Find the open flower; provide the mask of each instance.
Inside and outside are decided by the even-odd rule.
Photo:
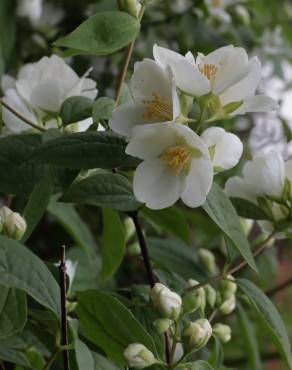
[[[186,205],[193,207],[197,207],[203,204],[211,187],[213,178],[213,168],[208,148],[204,141],[195,133],[189,128],[181,124],[155,124],[133,129],[133,136],[126,149],[126,153],[140,158],[144,161],[137,167],[134,178],[134,192],[137,199],[153,209],[160,209],[168,207],[175,203],[180,197]]]
[[[154,61],[146,58],[144,61],[136,63],[131,81],[131,86],[133,99],[129,102],[116,108],[113,113],[109,124],[112,130],[119,134],[129,137],[131,136],[132,128],[139,125],[149,124],[154,123],[171,122],[175,121],[180,115],[180,104],[170,68],[164,69]]]
[[[235,1],[233,0],[205,0],[205,2],[208,8],[209,12],[213,17],[223,21],[224,22],[228,23],[232,20],[226,9],[231,5],[234,5]]]
[[[19,17],[23,17],[27,18],[33,23],[37,22],[40,18],[42,14],[42,10],[43,4],[42,5],[43,0],[18,0],[17,2],[17,6],[16,13]]]
[[[222,47],[205,56],[200,52],[196,60],[190,51],[184,56],[170,50],[154,45],[153,53],[154,57],[158,64],[165,67],[170,66],[174,74],[174,77],[179,88],[182,92],[195,97],[200,97],[211,93],[208,103],[212,108],[214,117],[221,118],[227,115],[232,116],[249,112],[263,112],[272,110],[277,108],[276,102],[267,96],[259,95],[254,96],[257,87],[261,78],[261,65],[257,57],[254,57],[249,60],[246,52],[243,48],[235,47],[231,45]]]

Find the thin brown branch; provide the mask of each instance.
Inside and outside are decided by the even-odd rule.
[[[290,278],[284,282],[273,288],[267,291],[266,292],[265,294],[270,297],[271,297],[277,294],[287,288],[291,286],[292,286],[292,277]]]
[[[52,353],[44,367],[43,370],[49,370],[52,365],[60,353],[60,351],[58,348],[56,351]]]

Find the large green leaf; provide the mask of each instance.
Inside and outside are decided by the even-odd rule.
[[[88,177],[80,181],[73,183],[72,185],[61,199],[62,201],[93,205],[111,208],[117,210],[125,211],[136,210],[140,205],[140,204],[133,195],[132,186],[130,182],[122,175],[111,173],[98,173],[98,174]]]
[[[27,229],[22,239],[22,243],[26,241],[34,230],[37,225],[45,212],[49,202],[54,189],[55,179],[53,172],[48,168],[41,179],[36,185],[34,189],[29,198],[29,200],[24,210],[23,215],[27,223]]]
[[[206,270],[202,266],[198,261],[195,250],[191,249],[185,244],[179,240],[167,239],[149,238],[148,241],[149,250],[151,258],[157,265],[162,267],[168,270],[176,273],[186,279],[192,278],[198,280],[203,280],[207,278]]]
[[[58,315],[60,312],[60,297],[59,286],[46,266],[41,260],[28,249],[16,241],[4,236],[0,236],[0,283],[8,287],[15,288],[24,291],[41,304],[50,309]]]
[[[173,206],[168,208],[160,210],[152,210],[147,208],[143,208],[142,213],[148,218],[155,224],[165,231],[180,239],[187,244],[191,243],[190,242],[190,238],[189,227],[186,218],[182,212],[178,209]]]
[[[118,11],[110,11],[106,12],[100,12],[95,15],[90,17],[71,33],[67,36],[55,41],[54,45],[74,49],[75,53],[73,54],[81,54],[108,55],[124,47],[137,37],[140,28],[140,24],[138,20],[126,13]]]
[[[92,112],[94,103],[94,100],[84,96],[72,96],[65,100],[61,108],[61,112],[60,112],[63,124],[65,126],[69,124],[78,122],[88,118],[92,116]]]
[[[15,45],[16,35],[16,19],[15,6],[16,8],[15,0],[1,0],[0,3],[0,77],[4,71],[5,65],[9,62]]]
[[[256,220],[265,220],[269,218],[262,209],[255,204],[247,200],[239,198],[230,198],[230,199],[238,214],[240,216],[244,218]]]
[[[4,338],[11,335],[16,333],[22,330],[26,322],[27,318],[27,309],[26,294],[23,292],[0,284],[0,338]]]
[[[139,161],[135,158],[125,154],[126,141],[122,138],[111,133],[103,132],[81,132],[83,133],[66,134],[61,137],[42,144],[33,154],[32,158],[35,162],[48,164],[75,169],[83,169],[100,168],[109,169],[119,167],[127,167],[136,166]]]
[[[92,353],[92,354],[94,361],[94,369],[97,370],[121,370],[121,367],[119,367],[109,360],[103,356],[97,353]]]
[[[273,340],[278,349],[290,370],[292,369],[292,359],[291,348],[288,335],[284,324],[281,317],[273,303],[270,300],[259,288],[250,281],[245,279],[237,279],[237,283],[240,288],[248,297],[253,307],[254,307],[265,326],[270,333]]]
[[[119,301],[110,295],[99,290],[87,290],[89,291],[77,293],[78,304],[77,309],[77,313],[85,334],[91,341],[103,349],[107,356],[119,364],[124,365],[125,361],[123,356],[123,352],[127,345],[131,343],[142,343],[152,352],[156,353],[156,349],[152,339],[132,313]]]
[[[33,188],[42,176],[44,166],[30,162],[28,159],[36,147],[38,147],[41,143],[41,136],[36,134],[26,134],[24,135],[16,135],[10,136],[0,139],[0,192],[11,194],[17,194],[30,193]]]
[[[96,245],[92,235],[87,226],[80,217],[72,204],[68,204],[60,202],[57,202],[54,198],[49,204],[48,209],[49,213],[53,215],[57,220],[66,230],[79,246],[81,246],[84,251],[88,257],[94,256],[96,252]]]
[[[125,231],[123,225],[117,212],[110,209],[105,208],[103,211],[103,226],[102,249],[102,265],[101,276],[102,280],[106,280],[114,275],[121,263],[124,256],[125,250]]]
[[[257,339],[255,331],[252,323],[249,319],[245,311],[240,303],[237,303],[238,317],[241,329],[241,335],[243,339],[244,353],[246,354],[248,361],[250,370],[261,370],[262,366]]]
[[[249,244],[245,235],[241,224],[238,216],[231,202],[220,187],[214,182],[212,188],[203,207],[209,216],[233,242],[235,247],[237,248],[239,252],[251,267],[256,271],[257,271],[256,265],[250,249]]]

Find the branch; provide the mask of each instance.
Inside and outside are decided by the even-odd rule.
[[[25,117],[20,113],[12,107],[6,103],[6,102],[2,100],[4,99],[0,99],[0,104],[8,110],[18,118],[30,126],[40,131],[46,131],[45,128],[34,123]]]
[[[62,346],[68,346],[68,325],[67,321],[66,298],[66,265],[65,246],[63,246],[61,259],[59,267],[61,292],[61,320],[62,342]],[[63,362],[64,370],[70,370],[69,352],[68,349],[64,349],[63,352]]]
[[[285,289],[291,285],[292,285],[292,278],[289,278],[289,279],[275,287],[269,290],[265,293],[268,297],[271,297],[275,295]]]
[[[60,353],[60,351],[58,348],[49,358],[43,369],[44,370],[49,370],[51,366],[54,362]]]

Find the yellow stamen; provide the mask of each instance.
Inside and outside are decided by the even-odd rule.
[[[184,145],[177,145],[179,146],[172,147],[164,151],[160,158],[161,158],[174,173],[178,177],[184,169],[185,169],[189,166],[190,162],[192,156],[190,148]]]
[[[170,103],[160,96],[160,94],[156,92],[153,92],[152,94],[154,98],[151,100],[146,101],[145,99],[143,102],[146,106],[146,110],[143,116],[143,117],[147,119],[151,119],[155,118],[160,120],[164,122],[167,121],[171,121],[173,118],[172,104]]]
[[[218,68],[216,65],[212,64],[204,64],[203,66],[199,66],[199,69],[202,74],[206,76],[211,83],[214,83],[217,74]]]

